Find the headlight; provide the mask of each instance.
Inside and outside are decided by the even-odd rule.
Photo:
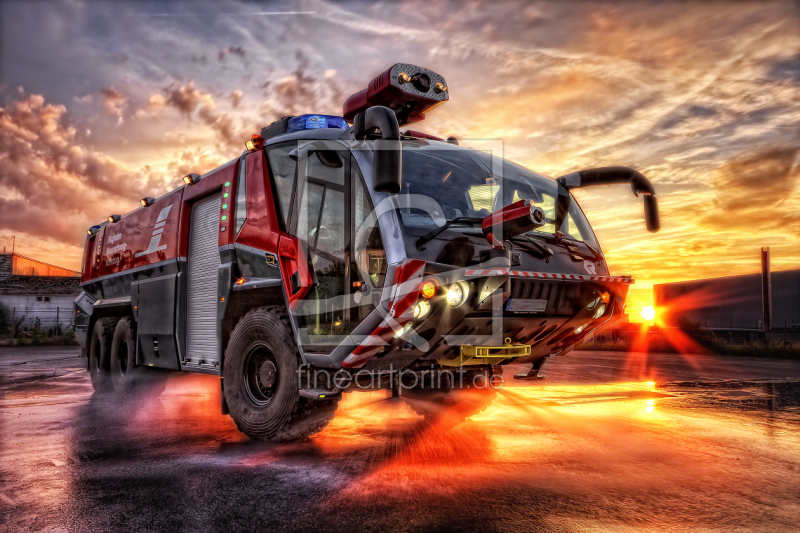
[[[587,309],[593,309],[597,305],[601,303],[608,303],[610,300],[610,294],[607,292],[603,292],[601,296],[593,300],[587,305]]]
[[[599,318],[605,313],[606,309],[606,305],[604,304],[600,304],[594,314],[594,318]]]
[[[413,308],[413,317],[416,319],[421,318],[427,315],[430,311],[431,307],[429,301],[422,300],[417,303]]]
[[[399,332],[397,332],[394,336],[395,339],[399,338],[403,336],[409,331],[412,329],[412,325],[409,321]]]
[[[466,283],[459,281],[448,288],[446,295],[447,303],[452,307],[458,307],[466,301],[469,293],[469,288]]]
[[[574,330],[574,334],[579,334],[587,327],[588,323],[587,323],[580,326]]]

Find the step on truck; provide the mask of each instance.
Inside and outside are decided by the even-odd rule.
[[[182,186],[158,198],[144,197],[138,209],[89,228],[85,244],[80,295],[75,299],[73,321],[96,393],[109,402],[163,382],[165,370],[219,375],[223,413],[230,414],[241,431],[255,439],[290,440],[318,432],[332,419],[343,392],[385,389],[406,398],[446,395],[453,390],[497,386],[506,364],[530,364],[530,370],[515,379],[536,379],[547,357],[567,354],[591,332],[622,312],[631,277],[611,275],[592,228],[570,191],[580,187],[624,183],[643,196],[647,229],[658,232],[659,220],[655,189],[641,173],[626,167],[609,167],[574,171],[555,180],[503,159],[492,150],[468,148],[452,137],[445,139],[405,128],[450,99],[443,76],[411,64],[395,64],[345,101],[342,116],[312,114],[283,117],[246,141],[243,154],[208,173],[184,175]]]

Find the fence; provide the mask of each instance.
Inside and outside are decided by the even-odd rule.
[[[71,327],[71,319],[72,307],[59,307],[49,309],[37,309],[17,307],[12,307],[10,315],[10,321],[14,329],[23,331],[33,329],[37,324],[42,328],[48,330],[58,330],[65,331]]]

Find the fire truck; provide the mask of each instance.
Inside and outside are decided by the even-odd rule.
[[[387,389],[399,394],[445,393],[497,377],[507,363],[530,364],[530,371],[514,378],[536,380],[547,357],[567,354],[595,329],[622,312],[631,277],[611,275],[592,228],[570,191],[578,187],[627,183],[644,201],[647,230],[657,232],[660,224],[654,187],[641,173],[626,167],[611,167],[574,171],[553,180],[486,151],[458,145],[459,141],[403,128],[450,99],[447,83],[439,73],[409,64],[394,64],[345,101],[342,116],[312,114],[283,117],[250,138],[242,155],[207,173],[184,175],[182,186],[158,198],[144,197],[139,208],[89,228],[85,245],[80,294],[75,300],[73,321],[96,393],[111,402],[162,383],[165,370],[219,375],[223,413],[230,414],[242,432],[254,439],[291,440],[319,432],[333,417],[343,391]]]

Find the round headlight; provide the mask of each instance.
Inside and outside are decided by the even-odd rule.
[[[467,284],[463,282],[458,282],[447,288],[446,299],[448,304],[452,307],[458,307],[466,301],[469,291]]]
[[[413,314],[414,318],[421,318],[427,315],[430,311],[431,307],[429,301],[422,300],[417,303],[413,308]]]
[[[606,305],[604,304],[600,304],[594,314],[594,318],[599,318],[605,313],[606,309]]]

